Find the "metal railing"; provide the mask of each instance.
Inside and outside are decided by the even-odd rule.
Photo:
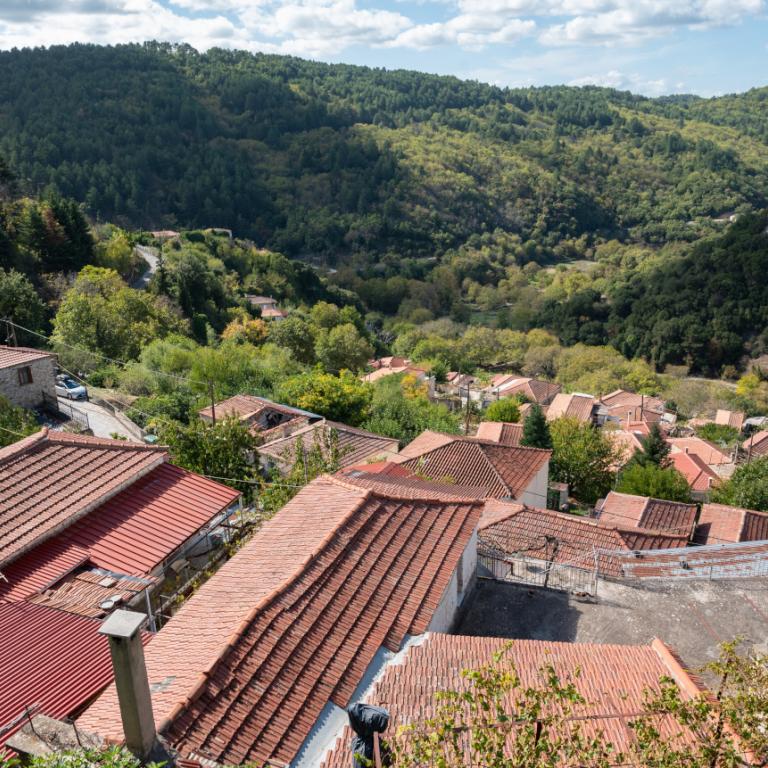
[[[500,581],[532,585],[552,589],[578,593],[585,593],[593,596],[597,594],[597,586],[598,576],[596,567],[587,567],[587,563],[557,563],[541,559],[519,556],[501,556],[478,552],[478,572],[480,576]]]
[[[88,414],[78,410],[69,403],[64,403],[43,392],[43,409],[52,415],[61,417],[74,422],[86,430],[90,429],[90,424]]]

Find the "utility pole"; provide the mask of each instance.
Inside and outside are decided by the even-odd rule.
[[[215,396],[214,391],[214,385],[212,381],[209,381],[209,394],[211,402],[212,422],[215,426],[216,422]]]

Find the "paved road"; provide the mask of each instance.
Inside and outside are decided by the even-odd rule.
[[[57,398],[65,413],[72,407],[76,411],[87,414],[90,428],[95,436],[102,437],[111,437],[114,432],[133,441],[140,441],[137,432],[129,430],[110,410],[91,401],[77,401],[73,402],[65,398]]]
[[[133,282],[131,287],[138,289],[143,289],[147,287],[158,266],[158,257],[159,253],[157,248],[140,245],[136,245],[135,249],[148,264],[148,269],[138,278]]]

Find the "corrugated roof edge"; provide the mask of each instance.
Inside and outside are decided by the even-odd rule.
[[[107,447],[119,450],[137,450],[157,453],[157,459],[142,469],[137,470],[133,477],[119,484],[97,499],[86,505],[74,515],[65,519],[58,525],[45,531],[44,535],[33,539],[25,546],[13,552],[12,556],[4,559],[0,555],[0,565],[5,567],[10,563],[81,519],[131,485],[156,469],[168,459],[167,449],[161,447],[88,436],[69,434],[63,438],[64,433],[50,431],[45,426],[40,432],[0,450],[0,464],[48,439],[58,443],[77,445],[87,444],[96,447]],[[16,449],[9,452],[9,448]]]
[[[359,497],[356,504],[342,517],[334,528],[329,531],[323,539],[275,590],[260,600],[221,646],[216,656],[211,662],[206,670],[201,673],[193,690],[173,707],[163,720],[159,722],[157,728],[160,733],[165,732],[189,705],[202,694],[206,683],[218,665],[235,646],[259,612],[263,610],[305,572],[319,555],[331,542],[337,531],[347,523],[366,501],[375,495],[372,491],[348,484],[325,474],[323,478],[356,492]]]

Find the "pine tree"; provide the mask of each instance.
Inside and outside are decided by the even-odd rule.
[[[637,452],[633,458],[632,462],[641,466],[645,466],[653,464],[662,469],[668,467],[670,463],[669,456],[671,446],[666,442],[658,424],[654,423],[651,427],[648,435],[642,440],[643,452]]]
[[[552,441],[548,424],[541,408],[538,404],[534,404],[531,409],[524,423],[523,432],[520,443],[521,446],[550,449],[552,448]]]

